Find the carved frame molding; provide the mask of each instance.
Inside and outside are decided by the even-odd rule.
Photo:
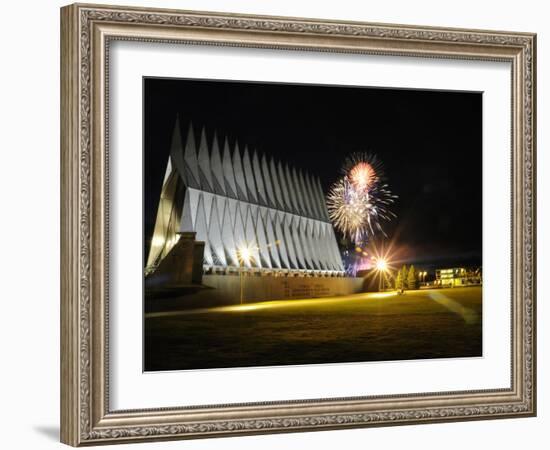
[[[528,416],[536,415],[535,262],[536,213],[535,208],[535,74],[536,36],[532,34],[319,20],[74,4],[61,9],[61,171],[62,195],[61,302],[61,440],[73,446],[151,440],[315,430],[339,428]],[[131,411],[110,411],[108,394],[108,238],[108,115],[107,102],[109,43],[113,40],[130,40],[298,50],[413,56],[417,57],[509,61],[512,67],[512,326],[512,386],[507,389],[297,401]]]

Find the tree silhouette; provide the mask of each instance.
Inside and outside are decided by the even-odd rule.
[[[401,269],[402,288],[404,289],[404,290],[408,288],[407,283],[408,269],[406,265],[403,265]]]
[[[395,280],[395,288],[396,290],[400,290],[403,289],[403,282],[402,271],[398,269],[397,274]]]
[[[408,271],[407,280],[407,288],[410,289],[417,289],[417,280],[416,273],[415,269],[413,265],[411,265]]]

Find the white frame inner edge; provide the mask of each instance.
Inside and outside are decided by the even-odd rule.
[[[110,41],[109,103],[110,205],[109,368],[110,410],[134,409],[255,402],[509,388],[511,380],[511,64],[502,62],[476,61],[295,51],[117,41]],[[255,81],[425,89],[483,91],[483,357],[466,358],[223,369],[142,373],[142,232],[142,82],[144,76]],[[453,164],[459,163],[442,148],[441,155]],[[465,184],[469,180],[465,166]]]

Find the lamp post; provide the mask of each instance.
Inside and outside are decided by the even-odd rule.
[[[241,260],[240,265],[240,303],[242,306],[243,302],[243,264]]]
[[[237,257],[239,262],[240,274],[240,304],[243,305],[244,290],[243,277],[244,273],[244,269],[245,263],[248,265],[251,257],[251,252],[249,248],[245,246],[237,248]]]
[[[427,273],[426,271],[421,271],[420,273],[419,271],[419,276],[422,283],[426,281],[425,280]]]
[[[382,258],[380,258],[376,260],[376,270],[378,271],[379,279],[379,284],[378,289],[380,293],[382,290],[382,280],[388,270],[388,264],[386,260]]]

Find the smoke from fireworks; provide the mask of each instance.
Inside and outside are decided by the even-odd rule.
[[[383,183],[384,176],[382,166],[376,156],[367,154],[354,154],[346,162],[343,168],[343,177],[336,182],[331,188],[327,200],[327,205],[330,218],[336,228],[340,230],[345,237],[349,237],[355,244],[363,245],[378,232],[384,234],[382,223],[389,221],[396,216],[388,209],[397,197],[391,193],[387,185]]]

